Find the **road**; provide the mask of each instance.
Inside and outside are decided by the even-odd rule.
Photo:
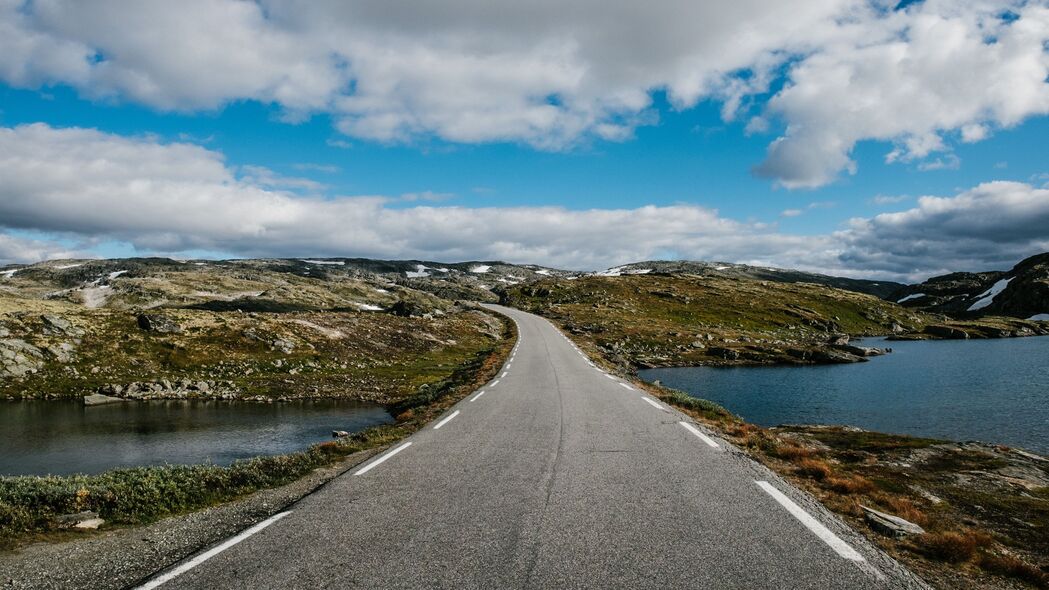
[[[458,403],[434,423],[339,478],[278,515],[148,581],[144,588],[817,588],[921,588],[921,583],[816,503],[702,427],[621,379],[597,368],[547,320],[517,310],[492,306],[518,323],[520,339],[499,377]]]

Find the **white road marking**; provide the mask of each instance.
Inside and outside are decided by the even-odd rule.
[[[369,471],[375,467],[381,464],[398,453],[410,446],[413,442],[407,442],[402,445],[390,451],[371,463],[354,473],[354,475],[361,475]]]
[[[492,387],[496,386],[499,382],[501,380],[497,379],[491,383],[491,387]]]
[[[509,371],[504,371],[500,378],[505,378],[507,376],[508,372]]]
[[[460,414],[460,410],[456,410],[450,415],[443,419],[434,426],[434,430],[439,429],[444,425],[453,419]]]
[[[197,566],[218,554],[232,547],[288,515],[292,511],[286,511],[277,514],[245,530],[233,537],[186,562],[172,570],[136,588],[136,590],[150,590],[160,586]]]
[[[615,376],[614,378],[612,375],[605,373],[605,376],[611,380],[615,380]]]
[[[651,399],[647,397],[641,396],[643,400],[651,405],[656,408],[662,410],[664,409],[661,405]]]
[[[858,562],[865,562],[864,558],[855,550],[776,488],[766,481],[756,481],[755,483],[787,510],[792,515],[843,558]]]
[[[629,390],[634,391],[635,389],[631,386],[625,383],[620,382],[619,385]]]
[[[474,402],[475,401],[485,393],[485,390],[481,390],[479,393],[472,398],[471,398],[470,402]]]
[[[717,448],[719,447],[718,443],[687,422],[682,421],[678,423],[682,426],[712,448]]]

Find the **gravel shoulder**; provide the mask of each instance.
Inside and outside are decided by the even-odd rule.
[[[321,468],[294,482],[281,487],[261,491],[236,501],[189,514],[167,518],[149,525],[121,528],[98,535],[55,543],[37,543],[0,555],[0,589],[58,589],[79,588],[116,589],[129,587],[209,546],[219,542],[256,523],[286,509],[376,453],[382,451],[382,447],[356,453],[329,467]]]

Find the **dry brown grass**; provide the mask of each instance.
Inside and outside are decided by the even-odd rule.
[[[795,469],[795,473],[801,476],[820,481],[826,480],[832,476],[833,471],[830,465],[826,462],[822,460],[809,458],[799,461]]]
[[[916,540],[923,552],[931,558],[950,563],[960,563],[972,561],[977,555],[977,551],[982,548],[986,548],[994,544],[991,536],[984,532],[970,529],[963,531],[951,531],[927,533],[916,538]]]
[[[823,453],[819,450],[808,447],[802,446],[796,443],[788,442],[777,447],[773,454],[777,457],[790,462],[797,462],[805,459],[809,459],[821,456]]]
[[[929,517],[923,512],[908,498],[882,493],[872,495],[875,501],[889,512],[916,524],[926,527],[929,523]]]
[[[1038,588],[1049,588],[1049,575],[1041,569],[1014,556],[1008,555],[982,555],[979,560],[979,564],[982,569],[1000,575],[1022,580]]]
[[[838,476],[830,477],[825,480],[827,487],[836,492],[842,494],[863,494],[873,492],[876,488],[873,482],[859,475],[850,475],[846,476]]]

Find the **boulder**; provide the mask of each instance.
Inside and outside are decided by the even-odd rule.
[[[83,334],[83,330],[75,327],[73,323],[62,317],[51,314],[45,314],[40,317],[44,325],[44,332],[48,334],[57,335],[67,335],[78,336]]]
[[[95,529],[106,522],[100,518],[98,513],[90,511],[84,511],[82,512],[62,515],[55,517],[56,524],[61,528]]]
[[[20,339],[0,339],[0,377],[21,377],[27,374],[35,373],[43,367],[44,354],[40,349]]]
[[[341,430],[333,430],[332,433],[332,437],[335,438],[342,438],[347,437],[351,434],[349,432]]]
[[[930,325],[925,327],[924,333],[937,337],[947,339],[969,339],[970,335],[963,330],[943,325]]]
[[[160,333],[179,333],[183,330],[173,319],[168,316],[160,314],[140,314],[137,318],[138,325],[142,330]]]
[[[83,402],[85,406],[94,406],[127,401],[122,398],[114,397],[101,394],[91,394],[83,397]]]
[[[872,529],[884,535],[896,538],[901,538],[912,535],[918,535],[926,533],[923,528],[918,525],[902,518],[861,505],[866,520]]]

